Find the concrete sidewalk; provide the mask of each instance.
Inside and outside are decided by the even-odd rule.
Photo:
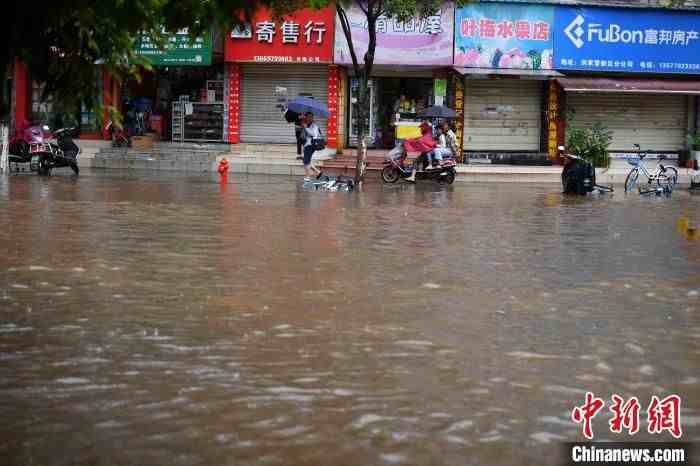
[[[302,162],[296,159],[296,146],[288,145],[235,144],[156,143],[152,149],[144,150],[113,148],[107,141],[77,141],[83,150],[79,158],[79,166],[101,169],[169,170],[193,172],[215,172],[221,159],[225,158],[229,161],[231,173],[237,173],[300,176],[304,174]],[[477,163],[457,166],[457,182],[524,183],[561,183],[562,166],[526,166]],[[314,154],[315,164],[322,168],[325,164],[328,170],[354,171],[354,165],[347,155],[335,155],[331,149]],[[631,168],[625,161],[615,161],[609,169],[596,169],[597,183],[602,184],[623,184]],[[367,178],[378,178],[383,162],[383,155],[372,159]],[[679,173],[678,185],[688,185],[693,171],[686,168],[677,168]],[[650,171],[654,170],[655,162],[651,162],[646,165]]]
[[[496,165],[459,165],[457,169],[458,174],[457,181],[474,182],[508,182],[531,183],[561,183],[562,166],[556,166],[548,167],[526,166]],[[631,168],[617,167],[613,167],[606,169],[596,168],[596,182],[601,185],[618,184],[623,184]],[[700,174],[689,169],[676,167],[679,173],[678,185],[690,184],[690,178],[693,173]]]

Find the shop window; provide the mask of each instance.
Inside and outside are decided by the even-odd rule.
[[[31,107],[32,111],[31,118],[33,122],[44,124],[48,124],[53,118],[53,96],[48,96],[44,97],[43,93],[45,85],[32,81],[32,103]]]
[[[54,95],[43,96],[44,84],[40,84],[36,82],[32,82],[32,113],[31,118],[33,122],[47,125],[53,129],[72,126],[79,126],[82,132],[90,132],[99,131],[101,120],[96,109],[92,106],[84,103],[81,106],[80,112],[76,112],[69,109],[67,105],[63,105],[55,100]],[[96,81],[96,95],[97,102],[102,102],[102,86],[101,73],[98,73]]]
[[[10,120],[11,107],[12,103],[13,77],[9,75],[3,80],[2,95],[1,103],[0,108],[0,120],[6,121]]]

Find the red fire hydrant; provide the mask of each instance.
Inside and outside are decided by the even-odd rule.
[[[229,164],[228,160],[224,158],[219,163],[218,169],[218,173],[223,177],[228,175],[229,168]]]

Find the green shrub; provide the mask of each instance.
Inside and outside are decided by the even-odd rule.
[[[607,128],[603,123],[599,122],[595,123],[592,127],[577,127],[570,116],[568,120],[569,124],[566,134],[566,143],[567,151],[584,158],[590,162],[596,167],[601,167],[608,168],[610,161],[608,149],[612,141],[612,131]]]
[[[698,131],[693,134],[688,135],[688,142],[691,149],[692,150],[696,151],[700,151],[700,131]]]

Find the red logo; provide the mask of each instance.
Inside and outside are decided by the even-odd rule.
[[[682,438],[681,415],[681,398],[677,395],[670,395],[660,400],[657,396],[653,396],[646,411],[648,424],[647,428],[648,434],[660,434],[667,432],[677,439]],[[613,416],[609,423],[609,428],[612,433],[621,434],[625,429],[630,436],[636,434],[640,428],[640,416],[641,408],[639,400],[634,396],[627,400],[614,393],[611,398],[612,403],[609,409]],[[594,438],[592,423],[597,414],[601,411],[605,404],[601,398],[597,398],[592,392],[586,392],[584,405],[573,407],[571,415],[572,420],[578,424],[582,424],[582,432],[585,437],[590,440]]]
[[[577,423],[583,423],[583,433],[586,438],[593,439],[592,420],[604,406],[604,402],[602,399],[595,397],[593,393],[587,391],[585,398],[585,403],[580,407],[575,407],[572,412],[572,420]]]

